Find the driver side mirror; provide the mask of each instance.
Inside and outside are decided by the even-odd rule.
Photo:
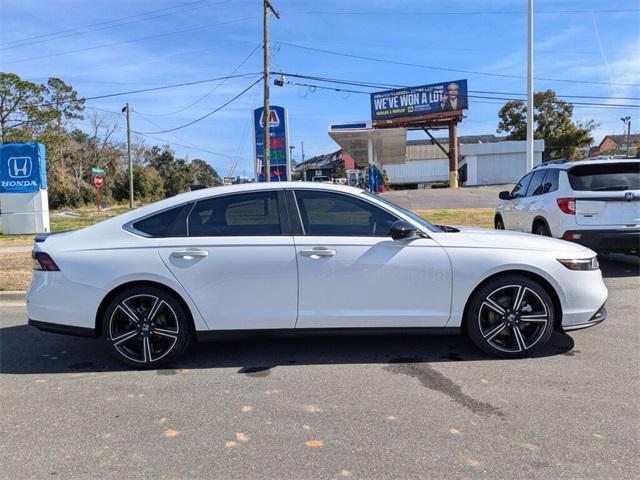
[[[393,240],[398,240],[417,237],[417,228],[409,222],[402,220],[398,220],[392,224],[390,230],[390,234]]]
[[[513,197],[511,197],[511,193],[508,191],[501,191],[499,194],[499,199],[502,200],[509,200]]]

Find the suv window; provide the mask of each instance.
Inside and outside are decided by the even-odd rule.
[[[136,230],[154,238],[163,237],[177,237],[186,236],[186,216],[193,203],[190,203],[169,209],[134,222],[130,225]]]
[[[527,189],[533,175],[533,172],[523,177],[511,192],[511,198],[520,198],[525,196]]]
[[[281,235],[281,230],[277,196],[277,192],[273,191],[247,193],[216,197],[201,201],[196,204],[188,218],[188,236],[268,236]]]
[[[543,185],[543,194],[544,194],[558,190],[559,176],[559,169],[548,169],[547,174],[544,180]]]
[[[570,184],[573,190],[584,191],[606,191],[635,190],[640,189],[640,162],[612,163],[603,164],[581,165],[574,167],[568,171],[568,176]]]
[[[539,170],[534,172],[529,185],[526,192],[526,196],[539,195],[543,193],[543,182],[546,174],[546,170]]]
[[[307,190],[296,190],[295,193],[306,236],[388,236],[392,225],[398,218],[376,206],[348,195],[330,192]]]

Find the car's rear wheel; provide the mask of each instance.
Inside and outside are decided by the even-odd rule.
[[[477,289],[470,301],[465,316],[465,329],[471,340],[484,352],[497,356],[508,358],[519,358],[526,357],[543,347],[548,341],[552,333],[556,314],[553,301],[544,287],[537,282],[525,276],[517,275],[507,275],[492,279]]]
[[[496,216],[494,220],[494,228],[498,230],[503,230],[505,229],[503,221],[501,216]]]
[[[193,336],[193,328],[185,310],[173,295],[159,288],[140,286],[125,290],[114,297],[106,309],[103,319],[103,336],[111,352],[120,360],[128,365],[140,368],[156,368],[178,357],[188,348]]]
[[[537,221],[533,226],[532,232],[535,234],[545,236],[551,236],[551,233],[548,226],[542,221]]]

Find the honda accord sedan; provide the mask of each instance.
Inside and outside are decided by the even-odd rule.
[[[593,326],[606,318],[605,302],[608,294],[594,252],[574,243],[524,233],[434,225],[376,195],[355,188],[315,183],[270,183],[219,187],[189,192],[141,208],[81,230],[37,237],[33,251],[34,273],[27,300],[29,324],[46,331],[101,338],[112,353],[127,365],[150,369],[180,357],[193,342],[239,333],[300,334],[379,333],[463,333],[487,354],[511,358],[527,356],[544,346],[555,329],[567,331]]]

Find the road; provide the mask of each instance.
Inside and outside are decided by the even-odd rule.
[[[111,359],[98,341],[41,333],[27,326],[23,307],[0,307],[0,422],[0,479],[73,478],[321,479],[328,478],[381,479],[533,479],[640,479],[639,334],[638,321],[640,281],[638,261],[615,258],[602,261],[610,294],[608,320],[599,326],[568,335],[558,333],[538,357],[525,360],[501,360],[485,357],[460,337],[355,337],[222,342],[197,346],[186,358],[168,370],[130,371]]]
[[[383,194],[384,197],[397,204],[410,210],[443,209],[484,208],[495,208],[498,203],[498,194],[500,191],[513,189],[513,185],[495,185],[493,186],[467,187],[456,189],[432,189],[391,191]]]

